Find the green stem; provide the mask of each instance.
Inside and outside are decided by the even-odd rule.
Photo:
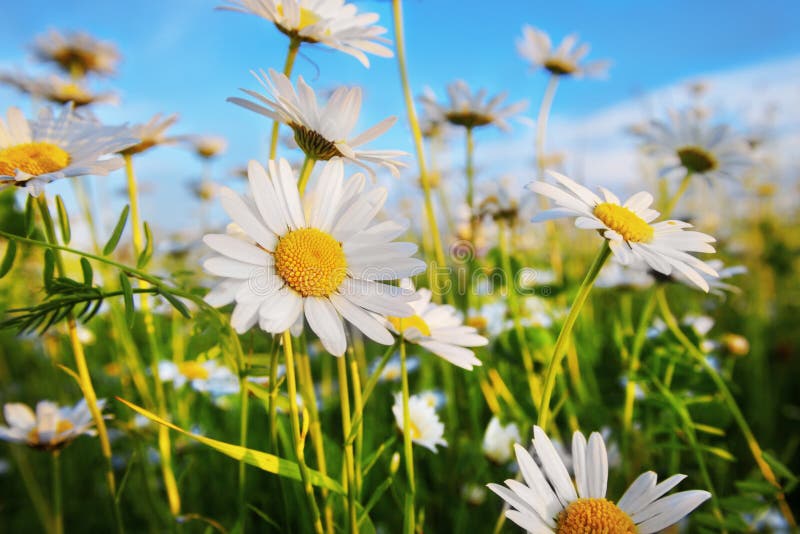
[[[602,247],[586,275],[573,302],[568,315],[556,341],[552,357],[549,362],[545,375],[545,383],[539,410],[538,425],[546,431],[550,410],[550,401],[561,362],[566,352],[567,345],[570,340],[574,324],[586,300],[603,265],[611,253],[608,241],[604,240]]]
[[[280,342],[277,336],[273,336],[273,344],[270,356],[269,387],[269,406],[268,410],[269,430],[269,451],[278,454],[277,443],[277,400],[279,389],[277,382],[278,379],[279,353]]]
[[[405,498],[404,530],[405,534],[413,534],[415,531],[415,513],[414,509],[415,481],[411,425],[410,419],[409,400],[410,395],[406,359],[406,350],[404,337],[400,336],[400,343],[401,374],[402,388],[403,414],[403,433],[404,453],[408,484],[409,488]],[[402,318],[400,321],[400,331],[403,331]]]
[[[54,534],[63,534],[63,516],[62,493],[60,454],[61,451],[55,450],[52,454],[52,462],[53,506],[53,512]]]
[[[687,171],[676,192],[671,198],[665,207],[662,214],[662,218],[666,219],[672,212],[680,199],[685,193],[691,181],[692,175],[691,171]]]
[[[290,38],[290,42],[285,61],[283,72],[287,77],[291,77],[291,74],[298,51],[301,44],[300,40],[296,38]],[[274,121],[272,126],[270,142],[269,160],[273,160],[276,158],[279,135],[280,121]]]
[[[358,500],[361,495],[362,481],[361,463],[363,448],[363,439],[364,431],[363,418],[355,423],[355,460],[354,465],[356,466],[355,473],[355,493]],[[358,359],[355,355],[348,353],[350,369],[350,374],[353,385],[353,395],[354,413],[361,413],[363,410],[363,403],[361,385],[361,380]]]
[[[342,424],[343,436],[345,436],[343,464],[345,467],[345,473],[347,484],[348,515],[347,518],[348,531],[352,534],[358,534],[356,506],[356,501],[355,497],[356,493],[354,455],[352,442],[348,442],[345,438],[351,434],[351,418],[348,381],[347,372],[347,363],[344,356],[336,357],[339,382],[339,392],[342,417]]]
[[[308,181],[315,164],[316,160],[310,157],[311,156],[306,156],[304,160],[301,168],[299,177],[298,182],[298,189],[302,198]]]
[[[628,436],[632,428],[633,413],[635,400],[635,393],[636,383],[634,379],[640,365],[640,357],[646,336],[647,329],[656,306],[656,293],[657,289],[653,288],[649,294],[646,302],[641,314],[634,337],[632,348],[629,361],[625,397],[625,402],[623,414],[623,430],[625,435]]]
[[[249,392],[247,387],[245,362],[243,357],[239,363],[240,397],[240,444],[243,448],[247,448],[247,441],[249,425]],[[239,524],[239,531],[243,534],[246,530],[247,509],[246,496],[246,476],[247,464],[243,461],[239,461],[238,484]]]
[[[426,166],[426,159],[422,135],[408,79],[404,32],[403,25],[402,0],[392,0],[392,9],[394,26],[395,44],[398,65],[409,123],[417,156],[418,170],[423,191],[425,212],[433,239],[435,259],[436,265],[432,266],[430,271],[432,278],[429,282],[431,286],[434,298],[437,302],[441,301],[441,293],[444,288],[439,283],[439,270],[447,266],[446,260],[432,200],[430,178]],[[452,293],[448,292],[448,301],[452,302]]]
[[[467,276],[465,287],[466,288],[464,316],[467,317],[473,304],[473,277],[476,270],[477,239],[478,221],[474,203],[475,191],[474,146],[474,141],[473,128],[466,128],[465,166],[466,182],[467,180],[466,200],[469,216],[469,227],[470,229],[469,240],[472,250],[469,256]]]
[[[797,524],[780,485],[770,465],[764,460],[762,450],[725,381],[708,361],[705,356],[682,331],[677,320],[671,310],[664,290],[662,287],[658,292],[658,304],[663,318],[669,330],[678,340],[690,356],[706,371],[717,387],[728,409],[736,422],[746,441],[753,457],[764,478],[778,490],[776,495],[781,511],[791,528],[796,528]]]

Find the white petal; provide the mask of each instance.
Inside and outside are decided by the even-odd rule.
[[[327,299],[318,297],[306,297],[304,301],[305,316],[312,330],[316,333],[326,350],[335,356],[342,356],[346,349],[347,343],[341,318],[334,307]]]

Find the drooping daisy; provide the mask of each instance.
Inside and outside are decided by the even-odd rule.
[[[178,389],[189,383],[194,390],[216,396],[234,394],[240,392],[239,379],[227,366],[221,364],[216,360],[209,360],[201,362],[196,360],[189,360],[176,364],[171,361],[166,360],[159,362],[159,376],[162,382],[172,382],[174,387]]]
[[[492,461],[498,464],[506,464],[512,457],[513,445],[522,440],[518,426],[513,422],[503,426],[497,416],[493,416],[488,425],[485,432],[482,444],[483,453]]]
[[[468,347],[486,346],[489,340],[479,335],[476,328],[464,325],[455,308],[449,305],[439,305],[431,302],[432,292],[425,287],[415,291],[416,299],[409,303],[414,313],[409,317],[386,316],[385,323],[391,330],[408,341],[419,345],[440,357],[459,367],[470,370],[483,364]],[[414,292],[414,283],[409,279],[402,279],[400,287],[410,292]]]
[[[61,449],[78,437],[84,434],[93,435],[92,427],[94,423],[91,413],[84,398],[73,406],[59,407],[56,403],[49,401],[38,401],[35,412],[25,404],[19,403],[9,403],[4,406],[4,414],[7,426],[0,426],[0,438],[6,441],[25,444],[33,448],[50,451]],[[106,401],[100,398],[97,402],[98,409],[102,410]]]
[[[433,452],[437,452],[437,446],[448,446],[444,437],[444,426],[437,414],[433,405],[417,395],[410,395],[409,400],[409,413],[410,433],[412,442],[427,448]],[[395,401],[392,409],[398,429],[404,433],[403,402],[402,394],[398,392],[395,396]]]
[[[446,86],[450,102],[446,104],[438,102],[434,93],[428,90],[419,97],[427,116],[432,120],[446,121],[451,124],[468,128],[473,128],[493,125],[505,131],[511,130],[507,120],[527,108],[527,101],[522,101],[502,106],[506,98],[506,93],[501,93],[487,100],[487,91],[482,89],[473,94],[467,83],[462,80],[458,80]]]
[[[505,516],[530,533],[571,534],[589,532],[644,534],[654,533],[678,522],[710,497],[710,493],[700,490],[683,491],[662,497],[684,479],[686,475],[675,475],[657,484],[657,475],[651,471],[641,474],[631,485],[616,504],[606,498],[608,475],[608,460],[603,439],[599,433],[592,433],[588,440],[578,431],[573,435],[572,454],[575,467],[575,484],[548,437],[540,427],[535,426],[533,444],[542,464],[541,469],[523,446],[515,445],[517,460],[525,483],[511,479],[506,481],[507,487],[492,483],[487,486],[511,506]]]
[[[708,118],[689,108],[680,111],[670,110],[668,121],[653,120],[645,127],[635,133],[644,141],[644,149],[655,156],[666,158],[660,175],[665,176],[690,173],[694,176],[703,177],[709,180],[724,178],[734,179],[739,177],[745,170],[754,164],[746,140],[735,134],[729,126],[723,124],[711,125]]]
[[[381,37],[388,30],[375,24],[379,19],[379,15],[374,13],[358,13],[356,5],[340,0],[225,0],[225,4],[217,9],[240,12],[255,15],[274,23],[277,28],[291,39],[306,43],[320,43],[350,55],[359,60],[365,67],[369,67],[369,61],[365,53],[387,58],[393,57],[393,52],[383,44],[391,43],[388,39]]]
[[[138,141],[125,126],[109,127],[78,118],[71,107],[64,108],[56,118],[49,109],[43,110],[36,121],[29,121],[17,107],[9,107],[6,122],[0,120],[0,189],[13,185],[26,188],[31,194],[38,194],[45,184],[60,178],[88,175],[105,175],[123,165],[120,157],[103,157],[118,152]]]
[[[295,175],[287,161],[270,161],[268,174],[255,160],[249,163],[250,198],[244,198],[224,187],[220,193],[223,208],[253,242],[223,234],[205,235],[204,242],[221,255],[206,260],[204,267],[208,272],[226,278],[205,299],[214,306],[237,302],[230,321],[237,332],[244,332],[257,323],[267,332],[280,333],[289,328],[303,315],[328,352],[338,356],[345,352],[346,340],[342,317],[375,341],[389,345],[395,340],[381,322],[367,312],[403,317],[414,314],[407,302],[415,297],[411,292],[382,282],[413,275],[426,269],[424,262],[412,257],[417,248],[415,244],[391,241],[405,231],[405,227],[392,221],[373,222],[388,197],[385,188],[364,189],[364,176],[358,173],[345,182],[342,162],[339,158],[326,163],[315,185],[301,200]]]
[[[133,134],[139,139],[138,143],[122,151],[123,154],[137,154],[148,150],[156,146],[175,143],[180,139],[177,137],[168,137],[164,134],[179,118],[177,114],[173,114],[163,118],[161,113],[155,115],[146,123],[138,124],[131,127]]]
[[[111,92],[94,92],[84,83],[54,75],[41,78],[35,78],[22,74],[5,73],[0,75],[0,82],[10,85],[22,92],[36,98],[46,100],[61,105],[72,103],[76,108],[100,103],[115,104],[119,101],[118,94]]]
[[[563,39],[559,46],[554,49],[550,38],[545,32],[529,25],[524,25],[522,37],[517,40],[517,49],[519,54],[530,62],[533,67],[546,69],[552,74],[558,76],[593,77],[597,78],[606,76],[610,61],[596,61],[584,63],[582,61],[589,52],[590,48],[589,43],[583,43],[575,49],[578,39],[577,34],[570,34]]]
[[[63,34],[55,30],[51,30],[45,34],[37,37],[34,46],[34,52],[40,60],[56,63],[64,72],[74,76],[82,76],[90,72],[105,75],[113,74],[120,59],[120,55],[116,47],[113,43],[98,40],[88,34],[81,32]]]
[[[547,171],[564,189],[542,181],[532,182],[528,187],[533,191],[554,200],[558,207],[541,213],[534,217],[533,222],[566,217],[577,216],[575,223],[577,228],[596,230],[607,240],[614,255],[624,266],[637,259],[644,261],[656,271],[669,276],[674,270],[684,275],[696,285],[707,292],[710,287],[700,273],[717,276],[715,269],[687,252],[705,252],[712,253],[716,250],[710,245],[715,239],[707,234],[688,230],[693,225],[677,220],[668,220],[653,224],[649,224],[659,216],[659,212],[650,208],[654,198],[648,192],[639,192],[629,198],[623,205],[613,193],[602,187],[603,199],[587,188],[559,173]]]
[[[406,152],[394,150],[356,150],[361,146],[381,136],[396,122],[397,117],[389,117],[355,137],[350,136],[360,113],[362,93],[359,87],[348,88],[342,87],[337,88],[323,107],[318,106],[316,92],[306,84],[302,76],[298,78],[296,90],[287,76],[270,69],[269,76],[261,70],[261,75],[252,73],[267,92],[267,97],[255,91],[241,89],[247,94],[255,98],[257,102],[235,97],[228,98],[228,101],[287,125],[293,130],[296,143],[307,156],[315,160],[329,160],[340,157],[359,165],[372,172],[368,164],[383,166],[395,176],[399,176],[398,168],[406,165],[396,158],[407,156]]]
[[[223,153],[227,148],[228,144],[226,139],[220,136],[204,135],[194,135],[190,136],[185,136],[180,138],[188,143],[192,150],[200,157],[204,159],[211,159]]]

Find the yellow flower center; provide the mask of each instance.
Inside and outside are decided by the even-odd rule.
[[[683,166],[689,171],[697,173],[704,173],[718,168],[718,162],[716,158],[712,153],[705,149],[697,146],[685,146],[677,150],[677,154]]]
[[[599,203],[594,209],[594,215],[609,228],[615,231],[622,236],[625,241],[632,242],[648,242],[653,239],[654,232],[653,228],[645,221],[633,212],[625,207],[612,203]]]
[[[494,120],[492,116],[470,110],[458,110],[448,112],[445,116],[448,121],[452,124],[469,128],[479,127],[491,124]]]
[[[474,316],[466,318],[465,325],[470,326],[479,330],[485,330],[488,326],[488,319],[483,316]]]
[[[422,433],[418,427],[414,422],[413,420],[409,419],[410,431],[410,436],[412,440],[417,440],[421,438],[422,438]]]
[[[57,87],[53,97],[54,100],[64,103],[72,101],[77,105],[86,104],[92,102],[92,97],[88,92],[78,85],[74,83],[67,83]]]
[[[543,65],[545,69],[556,75],[567,75],[572,74],[577,71],[577,66],[574,62],[558,57],[552,57],[544,61]]]
[[[179,372],[185,377],[190,380],[207,380],[209,377],[209,370],[197,361],[187,361],[179,364],[178,367]]]
[[[333,293],[345,279],[347,267],[346,258],[341,243],[335,240],[330,234],[314,228],[305,228],[292,231],[281,238],[274,253],[275,267],[278,274],[290,287],[304,297],[313,296],[326,297]]]
[[[59,420],[57,423],[54,436],[56,436],[73,428],[72,422],[68,420]],[[40,437],[39,433],[38,428],[33,428],[30,432],[28,436],[28,441],[33,444],[40,444]]]
[[[592,498],[588,499],[579,499],[573,502],[557,516],[556,534],[637,534],[637,529],[632,519],[611,501],[599,498]]]
[[[299,23],[296,27],[291,29],[297,30],[301,30],[305,28],[314,24],[318,23],[321,19],[315,12],[309,9],[300,7],[300,18]],[[277,12],[280,17],[284,17],[284,12],[283,5],[279,4],[277,7]]]
[[[412,315],[414,316],[401,318],[390,316],[386,318],[398,333],[404,334],[408,330],[412,328],[416,329],[424,336],[430,336],[431,334],[430,328],[426,322],[418,315]]]
[[[14,176],[17,170],[21,171],[30,175],[36,176],[61,170],[68,166],[70,162],[70,154],[55,144],[44,142],[31,142],[11,146],[6,148],[0,148],[0,176]]]

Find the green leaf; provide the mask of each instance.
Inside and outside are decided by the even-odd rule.
[[[165,426],[236,460],[241,461],[270,473],[297,481],[302,481],[298,464],[271,454],[231,444],[189,432],[165,420],[153,413],[116,396],[116,399],[138,413],[159,424]],[[345,493],[340,483],[312,469],[308,469],[309,478],[312,485],[319,486],[341,495]]]
[[[30,195],[27,195],[24,216],[25,236],[28,237],[32,236],[35,230],[35,210],[34,197]]]
[[[71,230],[68,215],[63,200],[60,195],[56,195],[56,206],[62,238],[64,245],[69,245],[71,238]]]
[[[113,252],[118,244],[126,224],[130,208],[127,204],[122,211],[111,236],[103,249],[103,255],[108,255]]]
[[[152,256],[153,250],[153,238],[151,230],[149,224],[144,221],[143,225],[145,237],[145,244],[144,248],[141,252],[137,260],[137,268],[140,269],[144,268],[150,260]]]
[[[731,453],[719,447],[706,446],[702,446],[701,449],[718,457],[730,462],[734,462],[736,459]]]
[[[693,426],[697,431],[702,432],[713,435],[721,436],[725,436],[725,431],[722,429],[708,425],[698,423],[694,423]]]
[[[762,451],[762,457],[778,475],[782,476],[791,481],[793,481],[797,479],[796,475],[786,466],[771,454],[765,451]]]
[[[159,294],[165,298],[169,303],[187,319],[191,318],[189,311],[185,305],[178,298],[171,294],[165,291],[159,291]]]
[[[3,257],[2,263],[0,263],[0,278],[4,277],[11,270],[16,254],[17,248],[15,240],[9,240],[6,249],[6,251]]]
[[[82,270],[83,276],[84,285],[89,286],[93,286],[93,270],[90,263],[87,258],[81,257],[80,261]]]
[[[119,277],[120,281],[120,286],[123,292],[124,300],[126,321],[129,327],[133,326],[135,318],[135,311],[133,295],[133,291],[129,280],[125,273],[120,273]]]
[[[45,288],[50,288],[51,284],[52,284],[55,270],[55,254],[52,249],[46,249],[44,253],[44,258],[43,281]]]

